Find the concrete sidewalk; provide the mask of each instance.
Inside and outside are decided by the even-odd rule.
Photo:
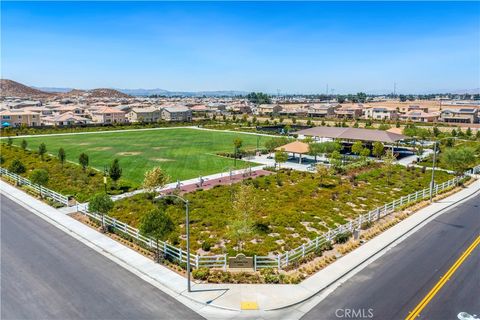
[[[301,303],[316,295],[321,291],[333,285],[364,263],[376,259],[388,247],[439,212],[464,199],[480,191],[480,179],[466,188],[419,211],[361,246],[297,285],[273,285],[211,284],[192,284],[193,293],[186,292],[186,279],[180,275],[161,265],[160,265],[98,232],[4,182],[0,181],[1,192],[64,231],[136,274],[207,318],[239,318],[243,317],[274,318],[285,318],[292,319],[301,317],[309,309]],[[258,304],[259,310],[249,311],[240,311],[242,302],[254,302]]]

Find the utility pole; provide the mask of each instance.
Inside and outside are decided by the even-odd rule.
[[[394,82],[394,89],[393,92],[395,98],[396,96],[396,85],[397,85],[395,81]]]

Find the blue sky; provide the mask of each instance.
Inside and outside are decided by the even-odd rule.
[[[391,91],[396,80],[399,92],[421,92],[440,89],[468,89],[480,87],[480,2],[366,2],[243,2],[239,3],[221,2],[2,2],[1,39],[2,78],[8,78],[30,85],[84,88],[105,87],[128,88],[161,88],[169,90],[236,90],[299,93],[325,93],[327,83],[337,93],[380,90]]]

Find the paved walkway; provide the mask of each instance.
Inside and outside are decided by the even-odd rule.
[[[222,284],[193,284],[193,293],[186,292],[186,283],[185,278],[163,266],[158,264],[102,234],[4,182],[0,181],[1,192],[11,199],[23,205],[36,214],[113,260],[201,314],[209,318],[253,317],[266,318],[284,318],[297,319],[310,309],[300,303],[310,298],[335,283],[344,276],[400,238],[430,217],[463,199],[480,191],[480,179],[461,191],[421,210],[391,228],[297,285],[256,285]],[[240,311],[241,302],[256,302],[260,310],[252,311]]]
[[[253,167],[241,169],[218,173],[206,176],[185,180],[170,183],[166,185],[162,188],[157,189],[156,192],[168,191],[177,188],[179,184],[182,187],[193,185],[200,185],[202,179],[204,184],[211,184],[212,180],[224,179],[231,176],[241,176],[245,174],[249,174],[250,172],[263,171],[263,166],[257,166]],[[115,195],[111,197],[114,201],[125,198],[130,197],[137,194],[145,192],[142,188],[134,191],[125,193],[119,195]],[[237,182],[242,180],[237,179]]]

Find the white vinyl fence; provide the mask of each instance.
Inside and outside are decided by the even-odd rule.
[[[50,198],[53,200],[66,206],[69,206],[69,199],[68,197],[37,184],[32,183],[31,181],[21,176],[11,172],[4,168],[0,167],[0,175],[7,177],[12,180],[17,182],[20,186],[21,185],[27,186],[34,191],[44,197]]]
[[[327,232],[312,240],[294,249],[275,256],[254,256],[254,269],[267,268],[275,268],[282,269],[306,256],[306,255],[319,249],[322,245],[335,239],[336,235],[347,233],[352,233],[356,230],[360,230],[365,223],[371,223],[401,208],[430,197],[430,188],[427,188],[402,197],[375,209],[347,223]],[[105,225],[114,229],[114,231],[134,239],[141,245],[152,251],[159,249],[160,253],[166,257],[181,264],[187,262],[187,252],[184,250],[171,245],[163,241],[159,241],[157,246],[157,242],[152,238],[142,235],[138,229],[134,228],[129,225],[109,216],[90,212],[85,209],[81,209],[80,212],[102,224],[102,218]],[[198,255],[190,253],[189,257],[191,265],[195,268],[227,268],[227,255]],[[33,184],[29,180],[10,172],[4,168],[0,168],[0,174],[8,177],[17,181],[23,185],[27,185],[33,189],[63,204],[68,205],[68,197],[64,196],[46,188]],[[457,183],[468,175],[475,174],[480,174],[480,165],[466,172],[463,176],[454,178],[443,183],[435,185],[433,189],[433,197],[439,193],[454,187]]]
[[[360,230],[364,224],[371,223],[394,212],[400,208],[413,204],[419,201],[424,200],[430,197],[430,187],[402,197],[375,209],[347,223],[327,232],[312,240],[294,249],[275,256],[254,256],[254,263],[255,269],[264,268],[276,268],[281,269],[298,260],[304,257],[309,253],[319,249],[324,244],[335,239],[338,234],[352,233],[356,230]],[[444,191],[454,187],[457,183],[468,175],[480,173],[480,165],[466,172],[463,176],[454,178],[443,183],[435,185],[433,189],[433,196]]]
[[[113,228],[115,232],[118,232],[134,239],[141,245],[150,250],[155,251],[159,250],[162,255],[179,263],[186,263],[187,259],[187,252],[184,250],[171,245],[163,241],[158,241],[158,247],[155,239],[142,235],[138,229],[134,228],[129,225],[107,215],[103,216],[99,214],[90,212],[87,210],[81,210],[80,212],[89,217],[95,220],[101,224],[104,219],[104,225],[108,227]],[[211,268],[226,268],[227,262],[227,255],[217,255],[201,256],[190,253],[190,262],[193,267],[198,268],[206,267]]]

